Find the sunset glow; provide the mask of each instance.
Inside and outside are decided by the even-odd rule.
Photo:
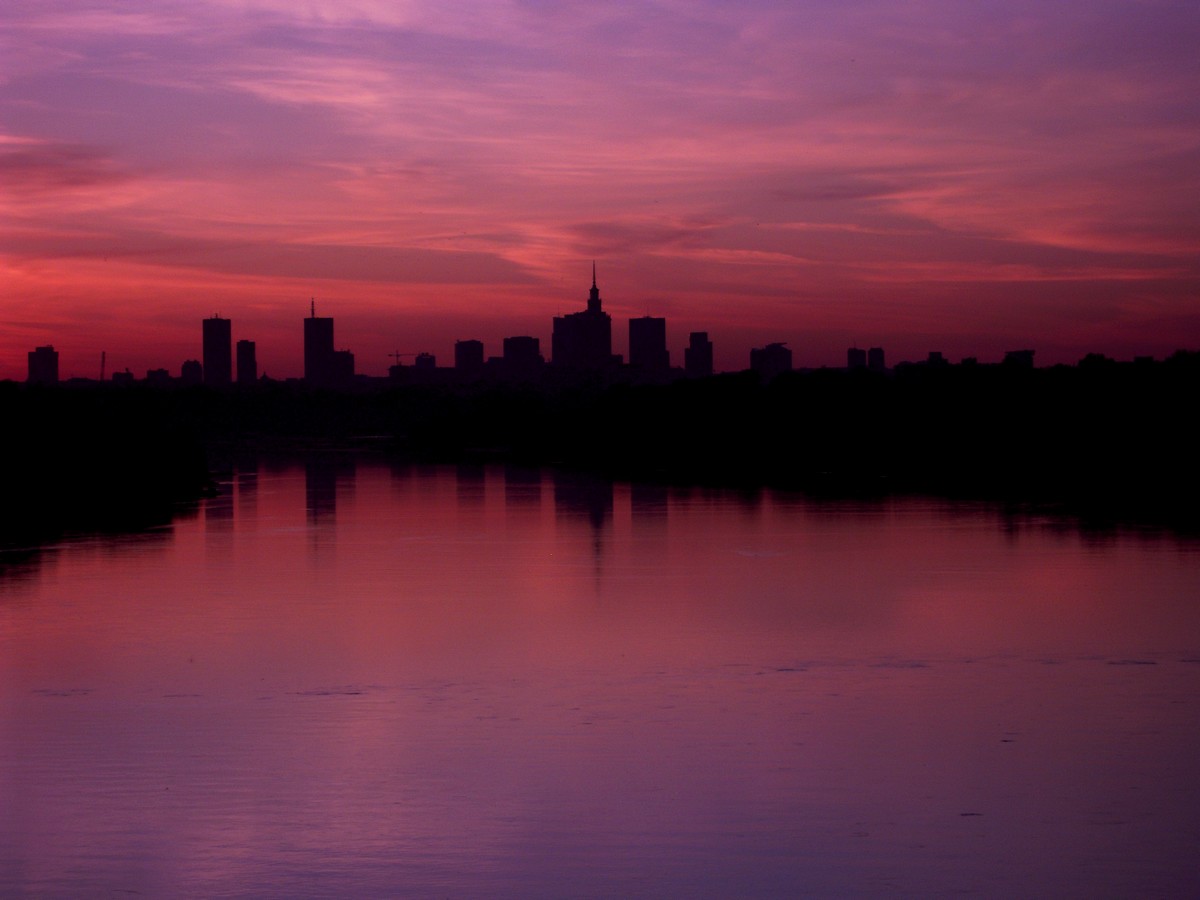
[[[1078,6],[1027,2],[777,2],[464,2],[452,5],[364,0],[134,0],[110,8],[81,0],[11,0],[0,14],[0,378],[24,379],[26,351],[49,342],[60,351],[62,376],[97,376],[103,350],[110,370],[171,369],[200,354],[200,319],[218,312],[233,320],[233,338],[257,341],[259,369],[276,378],[301,374],[301,321],[313,296],[364,374],[385,375],[391,352],[429,351],[449,365],[454,339],[480,338],[494,355],[504,335],[534,334],[548,355],[551,316],[583,308],[594,258],[617,352],[625,352],[627,317],[665,315],[675,364],[691,329],[710,332],[720,370],[745,368],[749,347],[786,340],[798,366],[843,365],[847,346],[883,345],[891,362],[936,351],[994,362],[1008,349],[1035,347],[1038,363],[1073,362],[1092,350],[1122,358],[1200,348],[1200,12],[1194,3],[1148,0]]]

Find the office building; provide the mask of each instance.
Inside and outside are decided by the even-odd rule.
[[[37,347],[36,349],[27,353],[28,368],[27,381],[31,384],[57,384],[59,380],[59,357],[52,345]]]
[[[708,377],[713,374],[713,345],[709,339],[707,332],[692,332],[689,336],[689,346],[684,350],[685,373],[689,378],[697,378]]]
[[[236,345],[236,373],[237,383],[242,385],[253,384],[257,381],[256,343],[248,340],[239,340]]]
[[[593,280],[585,310],[553,318],[552,361],[556,367],[573,370],[600,371],[610,369],[615,362],[611,349],[611,317],[602,311],[600,295],[596,282],[595,267],[593,263]]]
[[[458,340],[455,344],[455,370],[461,376],[473,377],[478,375],[482,372],[484,365],[484,345],[482,341],[476,340]]]
[[[874,372],[884,372],[886,368],[885,361],[884,350],[880,347],[871,347],[867,353],[867,365],[868,369]]]
[[[506,377],[525,379],[537,377],[541,372],[544,362],[540,352],[540,342],[538,338],[530,336],[511,336],[503,339],[503,371]]]
[[[203,320],[203,348],[202,352],[203,366],[203,380],[206,385],[212,387],[227,387],[232,381],[232,361],[231,320],[215,316]]]
[[[769,381],[781,374],[792,370],[792,352],[783,341],[769,344],[762,348],[755,348],[750,351],[750,368],[759,374],[764,382]]]
[[[354,356],[349,350],[334,350],[334,321],[332,317],[316,317],[315,312],[315,301],[310,308],[310,316],[304,320],[304,380],[311,385],[321,387],[347,386],[354,380]]]
[[[867,354],[864,349],[853,347],[847,350],[847,369],[853,370],[867,367]]]
[[[666,318],[645,316],[629,320],[629,363],[636,376],[643,378],[659,378],[669,373],[669,352],[666,345]]]

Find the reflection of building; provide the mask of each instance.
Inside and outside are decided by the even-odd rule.
[[[553,318],[552,349],[552,361],[556,367],[579,370],[604,370],[612,366],[614,361],[611,349],[611,317],[601,309],[601,300],[596,282],[595,269],[593,264],[593,281],[586,307],[583,311]]]
[[[867,367],[867,352],[859,348],[853,347],[847,350],[847,369],[858,369]]]
[[[304,320],[304,380],[312,385],[325,387],[346,385],[353,381],[354,371],[354,356],[349,350],[334,351],[334,321],[332,317],[316,317],[313,302],[310,317]]]
[[[253,384],[257,379],[256,348],[255,342],[247,340],[238,340],[236,347],[236,376],[238,384]]]
[[[203,380],[206,385],[214,387],[228,386],[231,382],[232,364],[231,320],[215,316],[203,320]]]
[[[33,384],[56,384],[59,379],[59,363],[58,352],[54,350],[52,344],[36,348],[28,353],[28,371],[27,382]]]
[[[666,374],[669,370],[669,352],[666,345],[666,318],[645,316],[629,320],[629,363],[634,372],[643,377],[658,377]]]
[[[750,353],[750,368],[759,374],[764,381],[768,381],[779,375],[792,369],[792,352],[783,342],[769,343],[766,347],[752,349]]]
[[[707,377],[713,375],[713,346],[706,332],[692,332],[689,337],[689,345],[684,351],[685,369],[686,375],[691,378]]]

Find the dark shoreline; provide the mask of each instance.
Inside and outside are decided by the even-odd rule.
[[[917,495],[994,503],[1012,510],[1074,517],[1101,527],[1134,525],[1200,534],[1200,476],[1190,432],[1200,394],[1200,354],[1180,353],[1165,362],[1023,369],[1003,366],[910,366],[887,375],[864,371],[820,370],[785,374],[764,385],[752,372],[652,385],[539,384],[367,385],[351,391],[314,390],[298,383],[269,382],[227,390],[106,385],[42,387],[0,383],[0,401],[12,436],[0,452],[9,503],[0,526],[0,544],[33,543],[73,530],[134,530],[168,523],[180,504],[198,499],[239,454],[279,449],[372,446],[400,460],[435,462],[498,462],[574,469],[623,480],[750,489],[766,487],[797,490],[821,499],[865,499]]]

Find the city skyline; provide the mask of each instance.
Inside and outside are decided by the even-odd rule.
[[[1013,363],[1032,369],[1036,348],[1009,349],[994,360],[967,354],[957,361],[936,349],[912,358],[885,360],[886,347],[852,344],[844,350],[840,363],[816,366],[797,358],[785,341],[765,341],[763,346],[744,348],[743,364],[724,369],[714,366],[714,346],[706,331],[687,328],[687,343],[673,354],[665,316],[631,316],[616,333],[626,335],[625,354],[613,340],[612,317],[603,308],[594,261],[585,307],[553,318],[549,354],[542,353],[540,337],[509,333],[499,341],[500,351],[490,354],[488,342],[472,337],[455,338],[452,353],[442,356],[429,351],[389,353],[388,378],[403,368],[457,370],[459,378],[485,377],[485,363],[495,364],[487,378],[537,377],[540,366],[549,365],[564,373],[589,371],[599,374],[627,370],[637,379],[657,380],[669,373],[692,378],[727,372],[755,370],[769,378],[783,371],[828,368],[887,370],[890,364]],[[145,370],[145,379],[161,385],[177,377],[181,382],[216,387],[253,383],[258,379],[257,342],[240,336],[236,342],[237,360],[235,371],[232,319],[217,314],[201,319],[200,350],[170,364],[160,360]],[[317,316],[316,298],[310,298],[308,315],[302,319],[301,373],[274,376],[262,371],[262,377],[277,380],[301,380],[318,387],[348,387],[357,377],[380,378],[384,375],[359,369],[353,349],[337,348],[334,316]],[[68,370],[59,375],[60,353],[52,343],[28,350],[25,379],[31,383],[52,383],[76,379],[91,380],[91,376]],[[129,368],[109,368],[108,351],[101,351],[99,380],[130,382],[141,378]],[[1154,360],[1155,356],[1143,353],[1133,360]],[[1088,351],[1084,357],[1105,357],[1103,353]]]
[[[1040,364],[1073,363],[1090,351],[1126,359],[1200,345],[1200,80],[1193,49],[1200,38],[1200,11],[1182,2],[1119,3],[1081,9],[1029,3],[749,4],[618,2],[601,6],[470,3],[449,13],[427,4],[208,2],[177,6],[135,0],[114,11],[66,0],[54,4],[8,3],[0,17],[6,71],[0,82],[0,268],[0,378],[22,379],[28,350],[53,343],[70,374],[93,377],[106,350],[111,371],[141,371],[195,355],[194,318],[219,313],[257,343],[257,371],[298,377],[303,359],[290,335],[293,310],[313,296],[339,320],[339,344],[354,349],[359,371],[383,376],[397,350],[451,359],[455,340],[470,336],[497,348],[509,334],[531,334],[550,347],[549,319],[576,311],[579,272],[597,258],[612,318],[664,317],[676,365],[691,329],[708,331],[719,371],[743,367],[748,348],[786,341],[801,366],[841,365],[847,346],[885,346],[891,359],[919,359],[930,351],[995,360],[1014,347],[1036,346]],[[622,328],[613,350],[628,355]]]

